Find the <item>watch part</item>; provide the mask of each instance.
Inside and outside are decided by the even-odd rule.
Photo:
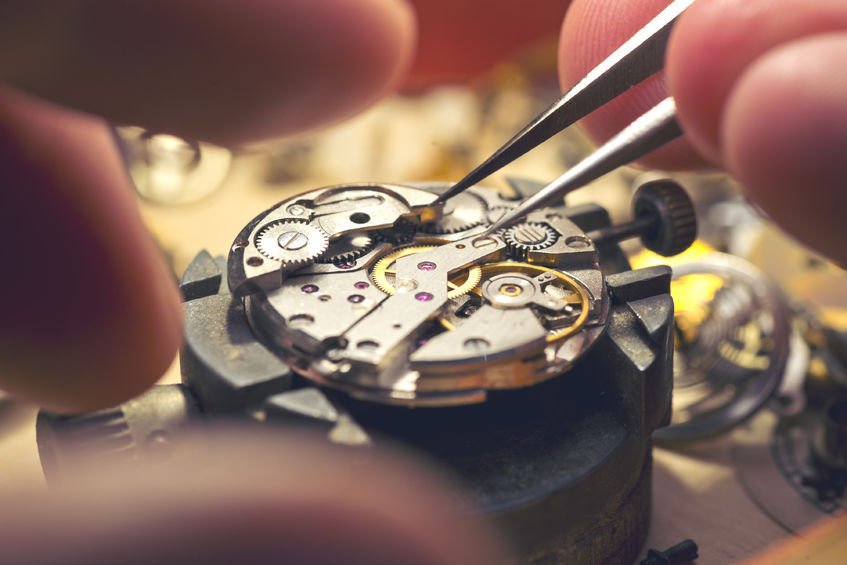
[[[263,226],[256,237],[255,247],[267,258],[291,265],[302,265],[316,260],[327,250],[329,243],[327,235],[319,228],[307,223],[293,220],[271,222]]]
[[[530,251],[534,251],[544,249],[554,244],[558,238],[557,232],[547,225],[542,223],[536,223],[524,222],[511,227],[504,232],[503,236],[512,251],[519,256],[524,256]]]
[[[471,193],[466,192],[456,196],[445,203],[442,217],[437,221],[421,224],[420,229],[423,233],[438,234],[452,234],[468,230],[482,224],[486,221],[488,212],[485,202],[479,197]]]
[[[414,406],[444,406],[483,402],[489,390],[527,387],[563,374],[603,334],[609,303],[597,251],[582,229],[558,210],[539,209],[506,234],[480,238],[494,212],[508,203],[495,190],[475,186],[440,208],[429,206],[444,186],[430,183],[417,187],[386,185],[342,186],[305,193],[281,203],[246,226],[229,256],[230,287],[247,289],[246,307],[253,327],[295,372],[324,386],[340,389],[356,397],[384,403]],[[251,232],[261,255],[283,261],[283,267],[249,264],[249,246],[237,245]],[[291,264],[295,256],[302,264]]]
[[[433,249],[436,246],[411,246],[399,249],[384,256],[375,264],[371,273],[371,277],[375,285],[386,294],[393,295],[398,291],[397,285],[400,284],[402,289],[403,282],[397,283],[395,263],[400,258],[421,253],[429,249]],[[481,269],[477,266],[473,266],[448,280],[447,284],[450,289],[447,294],[447,299],[454,299],[468,293],[479,283],[481,276]],[[418,265],[418,269],[428,269],[432,268],[429,263],[423,262]]]
[[[370,235],[366,233],[352,233],[343,235],[330,243],[325,253],[317,258],[316,262],[323,263],[346,263],[354,260],[366,254],[374,248],[375,242],[374,238]]]

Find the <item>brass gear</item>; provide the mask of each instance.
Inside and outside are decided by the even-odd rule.
[[[389,280],[389,276],[394,274],[390,267],[400,258],[419,253],[435,248],[435,245],[418,245],[398,249],[384,256],[376,262],[371,272],[371,278],[377,288],[389,295],[393,295],[397,292],[393,280]],[[450,289],[447,294],[447,299],[453,299],[465,295],[478,285],[483,272],[479,266],[473,266],[452,277],[448,282]]]
[[[572,323],[565,327],[549,330],[545,340],[549,343],[557,342],[573,335],[582,329],[589,315],[591,302],[588,292],[575,280],[569,276],[555,269],[527,263],[507,261],[487,264],[480,266],[481,274],[480,281],[487,275],[496,275],[506,273],[513,273],[530,274],[537,276],[543,273],[550,273],[564,287],[562,297],[569,291],[574,294],[574,299],[569,299],[568,302],[581,307],[580,313]],[[448,330],[456,329],[453,320],[446,316],[441,316],[439,320],[443,327]],[[478,283],[471,291],[478,295],[482,296],[482,291]],[[545,293],[549,296],[559,294],[558,292],[548,293],[545,288]]]

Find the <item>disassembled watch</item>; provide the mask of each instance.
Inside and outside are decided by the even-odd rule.
[[[410,445],[440,462],[464,483],[482,513],[497,521],[528,562],[632,561],[646,536],[650,499],[651,433],[669,422],[672,383],[673,303],[669,293],[671,274],[666,266],[632,271],[617,242],[637,235],[650,248],[669,255],[685,249],[695,238],[694,212],[685,191],[671,181],[655,181],[637,189],[631,222],[613,226],[606,211],[597,205],[544,207],[502,231],[482,236],[488,227],[528,196],[505,197],[493,189],[475,186],[441,206],[432,204],[448,183],[346,185],[314,190],[287,199],[250,221],[235,239],[226,259],[199,254],[180,285],[186,301],[185,347],[181,355],[182,385],[162,386],[114,410],[68,418],[42,413],[39,419],[39,444],[47,479],[99,451],[146,459],[150,443],[178,445],[184,424],[205,418],[238,416],[263,423],[324,429],[327,442],[363,447],[389,440]]]
[[[509,206],[493,189],[476,188],[448,203],[439,217],[427,217],[434,192],[414,187],[365,185],[323,189],[299,195],[254,219],[237,237],[228,260],[228,283],[235,294],[244,296],[250,324],[300,376],[359,398],[389,404],[442,406],[483,402],[489,390],[520,388],[541,382],[565,371],[591,347],[605,326],[609,305],[595,247],[582,230],[567,217],[548,208],[495,237],[475,238],[488,223],[488,214]]]

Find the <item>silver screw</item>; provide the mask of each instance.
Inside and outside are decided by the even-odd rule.
[[[278,238],[278,245],[283,249],[292,251],[301,249],[307,245],[309,241],[308,237],[304,234],[300,232],[292,230],[281,234]]]

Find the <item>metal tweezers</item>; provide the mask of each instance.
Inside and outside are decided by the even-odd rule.
[[[442,203],[492,174],[595,110],[659,71],[663,68],[667,44],[672,29],[677,19],[696,0],[675,0],[657,16],[637,32],[546,110],[534,119],[496,152],[438,198],[435,203]],[[583,160],[492,224],[481,237],[487,236],[518,221],[534,210],[561,200],[564,196],[615,169],[638,159],[682,135],[682,130],[676,119],[676,107],[673,98],[666,98],[633,122]]]

